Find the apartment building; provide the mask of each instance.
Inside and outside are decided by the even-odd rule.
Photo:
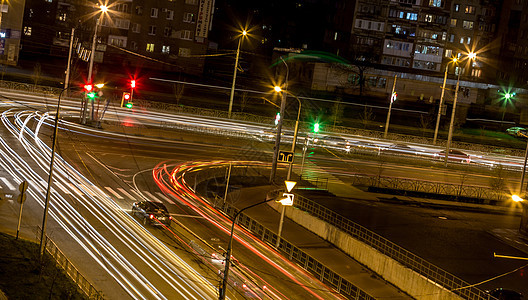
[[[212,24],[214,0],[178,0],[174,1],[164,0],[155,1],[137,0],[121,0],[108,3],[108,13],[101,13],[99,3],[89,1],[71,0],[49,0],[43,1],[29,0],[25,11],[24,26],[30,33],[24,35],[24,50],[35,55],[42,54],[67,57],[72,29],[75,28],[73,43],[75,56],[85,61],[89,60],[93,35],[97,26],[97,34],[95,62],[100,64],[139,67],[180,72],[188,74],[201,74],[203,69],[204,56],[208,46],[208,34]]]

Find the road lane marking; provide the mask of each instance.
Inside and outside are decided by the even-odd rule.
[[[113,194],[116,198],[120,199],[124,199],[121,195],[116,192],[110,187],[105,187],[106,190]]]
[[[160,192],[156,192],[157,195],[161,198],[165,200],[171,204],[175,204],[172,200],[167,197]]]
[[[117,190],[118,190],[127,197],[134,201],[137,200],[134,197],[125,190],[122,188],[117,188]]]
[[[149,192],[147,191],[143,191],[144,195],[145,194],[154,201],[159,202],[163,202],[161,201],[155,196]]]
[[[71,183],[67,183],[70,188],[71,189],[78,195],[82,197],[83,196],[85,195]]]
[[[72,193],[67,189],[59,182],[57,182],[59,181],[55,182],[55,185],[61,190],[65,193],[71,195]]]
[[[0,177],[0,178],[4,183],[10,190],[16,190],[15,186],[12,185],[6,178],[2,177]]]
[[[137,198],[141,200],[142,199],[144,198],[143,195],[142,195],[135,190],[133,189],[129,190],[138,197]]]

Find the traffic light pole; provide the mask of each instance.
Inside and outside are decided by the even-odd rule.
[[[286,67],[286,74],[283,92],[282,93],[280,111],[280,117],[279,121],[277,125],[277,133],[275,143],[273,156],[272,161],[272,168],[270,174],[270,183],[273,183],[275,177],[277,166],[277,159],[280,146],[281,132],[284,116],[286,101],[288,85],[289,69],[288,64],[283,60],[281,55],[280,58]]]

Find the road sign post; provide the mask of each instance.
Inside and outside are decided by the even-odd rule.
[[[22,211],[23,205],[26,199],[26,191],[28,187],[28,183],[27,181],[23,181],[19,186],[19,189],[20,193],[17,199],[17,200],[20,204],[19,216],[18,221],[16,236],[16,239],[18,239],[20,228],[21,223]]]

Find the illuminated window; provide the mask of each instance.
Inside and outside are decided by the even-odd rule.
[[[25,26],[24,29],[24,35],[29,36],[31,36],[32,32],[32,27],[28,26]]]
[[[429,2],[429,6],[436,7],[442,7],[442,0],[430,0]]]
[[[147,43],[146,50],[148,52],[154,52],[155,44],[151,43]]]
[[[468,21],[464,20],[463,23],[463,28],[466,29],[473,29],[473,26],[474,22],[472,21]]]
[[[457,19],[451,19],[451,27],[456,27],[457,23]]]
[[[455,4],[454,7],[454,11],[457,12],[460,10],[460,5],[459,4]]]
[[[67,16],[66,12],[59,12],[58,18],[60,22],[61,21],[65,22],[67,17]]]
[[[197,5],[198,4],[198,0],[185,0],[185,4]]]
[[[465,13],[468,14],[474,14],[475,12],[475,7],[473,6],[468,5],[467,7],[466,5]]]
[[[433,15],[426,14],[425,17],[425,22],[432,22],[433,20]]]
[[[163,45],[162,48],[162,53],[165,54],[169,54],[170,52],[170,46],[166,45]]]

